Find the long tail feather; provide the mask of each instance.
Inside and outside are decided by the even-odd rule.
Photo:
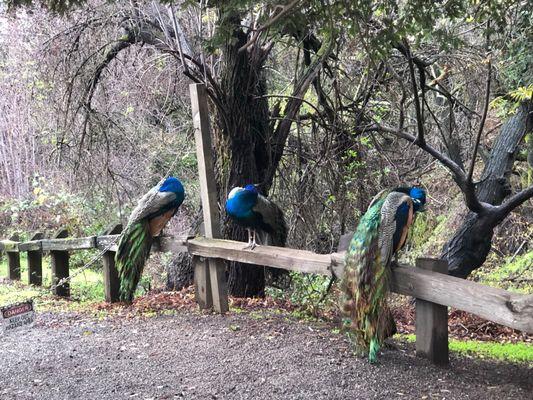
[[[381,259],[381,252],[379,246],[379,231],[381,200],[374,203],[362,218],[354,235],[346,255],[345,275],[341,286],[343,293],[341,307],[344,314],[344,325],[358,352],[368,352],[370,362],[375,362],[378,351],[386,337],[395,330],[395,325],[386,302],[389,284],[390,269]]]
[[[269,228],[270,232],[264,231],[258,231],[260,234],[261,244],[281,247],[285,247],[287,238],[287,226],[285,221],[283,212],[278,205],[270,201]],[[281,269],[269,267],[265,267],[265,275],[266,285],[285,290],[289,288],[291,284],[291,277],[289,271]]]
[[[150,232],[149,224],[145,219],[136,223],[130,224],[122,234],[118,245],[118,249],[115,259],[120,280],[119,295],[121,301],[131,303],[137,286],[140,280],[145,263],[149,255],[153,238]]]
[[[373,337],[370,342],[369,351],[369,359],[370,363],[375,363],[377,360],[377,354],[380,348],[380,345],[377,339],[378,338]]]

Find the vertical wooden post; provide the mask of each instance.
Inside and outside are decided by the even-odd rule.
[[[104,292],[105,290],[105,301],[111,303],[119,301],[119,281],[118,272],[115,265],[115,258],[116,252],[108,250],[104,253],[102,258],[103,264]],[[113,224],[106,229],[104,233],[106,235],[120,234],[122,230],[122,224]]]
[[[205,234],[206,238],[220,238],[220,221],[217,203],[217,193],[212,152],[212,145],[210,132],[206,89],[203,84],[191,84],[190,89],[197,155]],[[203,262],[207,265],[209,273],[205,276],[203,272],[202,261],[198,260],[195,264],[195,283],[208,289],[209,287],[207,280],[209,280],[212,294],[212,300],[215,310],[220,313],[224,313],[229,310],[227,288],[224,262],[220,259],[210,259]],[[209,307],[209,298],[206,296],[206,307]],[[200,286],[196,286],[197,291]]]
[[[7,250],[8,264],[8,278],[11,280],[21,280],[20,263],[20,253],[17,246],[15,248]],[[15,234],[10,237],[10,240],[17,242],[19,239],[19,235]]]
[[[50,251],[51,259],[52,283],[52,293],[58,296],[69,297],[70,295],[70,286],[69,282],[66,282],[61,285],[56,286],[60,280],[69,276],[69,255],[68,251],[61,251],[53,250]],[[53,237],[54,238],[66,238],[68,235],[68,229],[59,229]]]
[[[209,265],[208,260],[202,257],[193,256],[192,263],[193,261],[194,273],[195,299],[201,309],[205,309],[213,307],[213,297],[211,285],[211,282],[209,278]]]
[[[420,299],[416,299],[416,355],[427,358],[435,364],[445,366],[449,364],[448,338],[448,307]],[[426,270],[436,272],[448,274],[448,264],[446,260],[423,258],[416,259],[416,267]],[[454,294],[450,293],[451,297]]]
[[[28,277],[28,284],[31,285],[42,286],[42,250],[41,249],[37,250],[29,250],[27,253]],[[36,240],[42,240],[44,236],[41,232],[37,232],[30,236],[30,241]]]
[[[347,251],[354,235],[354,232],[349,232],[344,234],[339,238],[338,248],[337,246],[337,252]]]

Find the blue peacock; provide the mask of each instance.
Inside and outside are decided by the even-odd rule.
[[[254,249],[257,244],[257,235],[259,234],[261,244],[267,244],[275,246],[281,246],[285,245],[287,234],[287,228],[282,210],[274,203],[259,193],[256,185],[249,184],[244,187],[236,187],[231,190],[226,201],[226,211],[231,218],[238,224],[246,228],[248,232],[248,243],[245,249]]]
[[[396,331],[395,323],[386,301],[389,285],[391,259],[404,245],[416,212],[422,211],[426,202],[426,195],[423,189],[416,187],[401,187],[396,189],[382,191],[374,198],[359,223],[345,257],[345,272],[341,287],[343,293],[341,305],[344,316],[344,325],[357,350],[361,352],[368,351],[369,361],[373,364],[377,358],[377,354],[385,339]]]
[[[226,211],[230,218],[239,225],[245,227],[248,232],[248,242],[244,249],[249,249],[253,250],[258,244],[257,238],[259,235],[259,244],[283,247],[285,245],[287,237],[287,227],[283,213],[279,206],[264,196],[259,193],[256,185],[250,184],[243,187],[236,187],[231,190],[226,201]],[[288,272],[284,270],[273,268],[265,268],[265,274],[267,285],[275,286],[284,289],[290,285],[290,278]]]
[[[119,297],[121,301],[131,303],[137,286],[141,277],[145,263],[149,256],[154,237],[159,234],[171,218],[175,215],[185,196],[184,187],[176,177],[168,177],[161,183],[152,188],[140,199],[136,207],[132,212],[125,229],[121,234],[115,259],[120,280]]]

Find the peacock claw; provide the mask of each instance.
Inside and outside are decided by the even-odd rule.
[[[244,247],[243,250],[248,250],[246,249],[253,250],[257,247],[256,236],[256,231],[251,229],[247,228],[248,234],[248,241],[247,246]]]
[[[255,243],[251,242],[253,243],[248,243],[244,248],[243,246],[243,250],[254,250],[256,246],[257,247]]]

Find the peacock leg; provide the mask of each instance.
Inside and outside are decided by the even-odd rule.
[[[253,229],[253,237],[251,247],[250,249],[252,250],[257,246],[256,239],[256,231],[257,230]]]
[[[252,232],[250,228],[246,228],[246,229],[248,233],[248,240],[247,244],[243,249],[243,250],[248,249],[253,249],[252,234]]]
[[[389,263],[389,268],[392,269],[397,268],[399,265],[398,254],[396,253],[394,253],[390,262]]]

